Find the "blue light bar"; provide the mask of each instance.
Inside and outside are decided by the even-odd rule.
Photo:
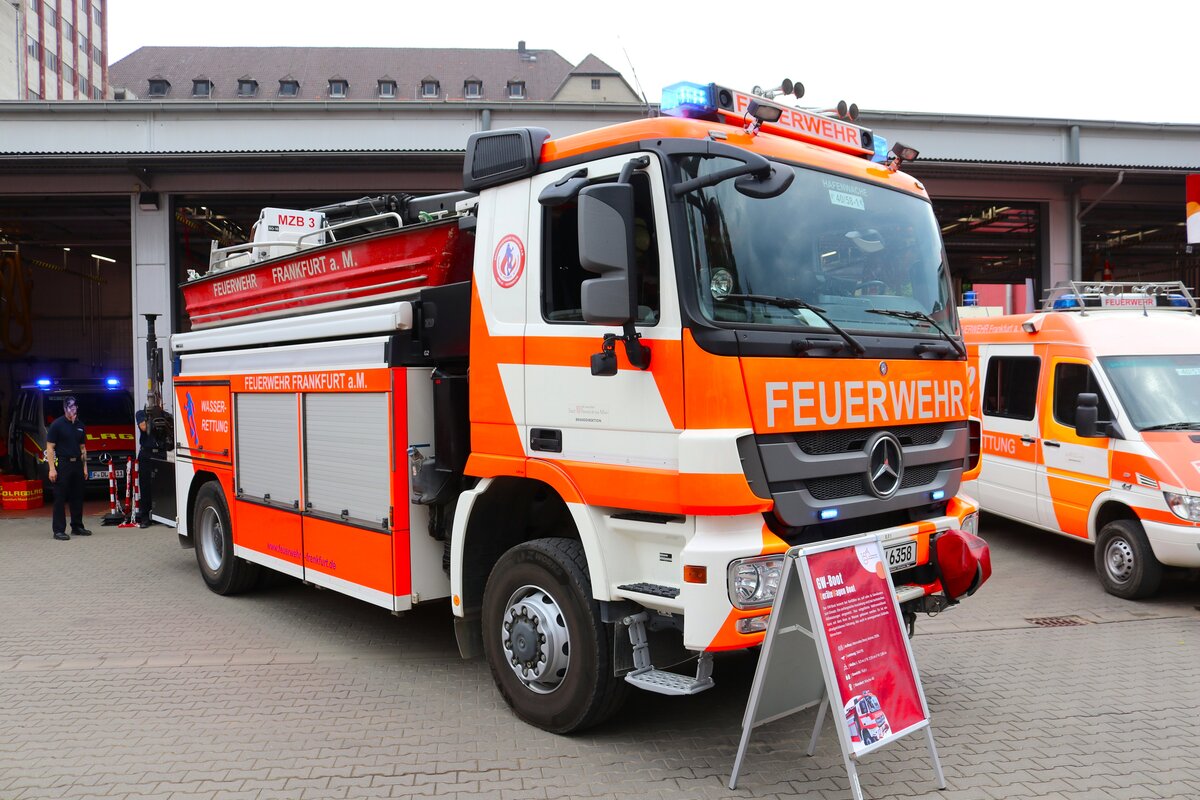
[[[114,377],[110,377],[105,380],[108,387],[120,387],[120,380]]]
[[[820,520],[831,520],[836,518],[840,512],[835,508],[828,508],[826,509],[822,509],[819,513]]]
[[[1082,307],[1083,304],[1076,295],[1068,293],[1060,297],[1054,301],[1052,308],[1056,309],[1073,308]]]
[[[680,82],[664,88],[661,95],[660,114],[678,117],[695,117],[715,113],[717,109],[713,97],[713,85],[688,82]]]
[[[873,147],[874,153],[870,161],[876,163],[886,163],[890,145],[886,138],[876,133],[873,136]]]
[[[945,498],[945,490],[936,490],[931,492],[931,499],[934,501],[939,501]]]
[[[37,385],[41,387],[48,387],[51,385],[51,381],[45,378],[41,378],[36,381]]]

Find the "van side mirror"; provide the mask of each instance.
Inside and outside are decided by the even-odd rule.
[[[634,224],[634,194],[632,185],[625,183],[609,183],[585,187],[579,192],[578,209],[578,235],[580,264],[587,270],[601,276],[583,281],[581,288],[581,304],[585,321],[593,324],[622,326],[636,318],[636,284],[631,274],[634,264],[633,230]]]
[[[1077,398],[1077,402],[1075,414],[1075,426],[1076,434],[1082,438],[1096,438],[1103,435],[1098,430],[1098,395],[1094,393],[1080,393]]]

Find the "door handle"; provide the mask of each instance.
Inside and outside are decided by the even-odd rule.
[[[1050,440],[1044,440],[1044,445],[1048,447],[1052,447],[1057,448],[1061,446],[1059,442]]]
[[[532,450],[537,451],[562,453],[562,434],[561,430],[532,428],[530,431],[530,445]]]
[[[1026,436],[1021,436],[1020,439],[1022,443],[1027,444],[1031,444],[1035,443],[1036,439],[1034,437]]]

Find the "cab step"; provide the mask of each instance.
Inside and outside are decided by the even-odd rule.
[[[711,677],[712,667],[712,654],[707,652],[699,654],[696,675],[692,676],[656,669],[651,662],[645,628],[649,615],[643,611],[623,619],[622,623],[627,627],[633,649],[634,669],[625,676],[625,681],[638,688],[663,695],[681,696],[697,694],[716,685]]]

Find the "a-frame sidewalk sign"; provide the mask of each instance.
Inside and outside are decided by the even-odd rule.
[[[849,540],[790,548],[785,555],[781,581],[745,712],[741,738],[728,787],[734,789],[752,729],[820,704],[807,755],[813,755],[827,709],[832,709],[853,799],[864,800],[855,764],[864,756],[916,731],[924,730],[938,788],[946,788],[933,737],[928,707],[900,611],[880,535],[872,534]]]

